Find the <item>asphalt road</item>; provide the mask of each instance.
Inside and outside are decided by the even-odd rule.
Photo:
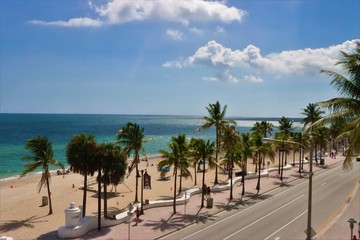
[[[181,230],[165,236],[160,239],[221,239],[225,240],[254,239],[306,239],[308,196],[308,178],[305,177],[263,194],[256,199],[251,200],[244,203],[239,203],[235,209],[225,211],[211,217],[205,221],[200,221]],[[359,164],[354,164],[353,170],[347,171],[342,170],[341,164],[337,164],[328,169],[324,169],[316,172],[313,179],[312,229],[317,233],[322,230],[339,211],[348,200],[349,196],[358,180],[360,175]]]

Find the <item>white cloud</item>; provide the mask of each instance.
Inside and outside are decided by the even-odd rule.
[[[225,29],[221,27],[217,26],[215,31],[217,32],[215,33],[224,33],[225,31]]]
[[[90,0],[89,4],[89,8],[94,11],[97,15],[96,19],[86,18],[83,17],[75,18],[65,21],[63,20],[46,22],[41,20],[33,20],[29,22],[33,24],[50,25],[66,27],[85,27],[98,26],[108,24],[121,24],[134,21],[142,21],[152,19],[173,22],[179,22],[183,24],[188,24],[191,22],[201,22],[218,21],[226,23],[230,23],[235,21],[240,22],[247,13],[243,10],[228,6],[222,1],[192,0],[181,1],[177,0],[156,1],[140,0],[112,0],[104,4],[96,7]]]
[[[224,80],[230,82],[239,82],[231,70],[239,70],[244,73],[243,79],[253,82],[260,82],[264,80],[260,77],[255,75],[250,76],[245,74],[247,72],[260,72],[263,74],[273,74],[279,77],[292,75],[319,74],[321,69],[339,70],[338,66],[333,65],[342,58],[340,51],[351,52],[356,48],[356,41],[360,41],[360,39],[343,42],[342,44],[331,46],[326,48],[310,49],[311,48],[297,50],[285,51],[278,53],[273,53],[265,56],[261,55],[260,49],[252,45],[248,45],[244,50],[234,50],[225,47],[215,41],[209,41],[206,45],[201,47],[191,56],[181,61],[172,61],[168,62],[167,67],[174,67],[183,68],[189,66],[204,65],[217,73],[215,79]]]
[[[67,21],[57,21],[47,22],[40,20],[33,20],[29,21],[29,23],[39,25],[55,26],[68,27],[98,27],[103,25],[103,23],[102,22],[98,20],[92,19],[86,17],[84,18],[74,18]]]
[[[263,82],[263,79],[261,77],[255,76],[251,76],[248,75],[244,76],[244,78],[245,80],[250,82],[259,83]]]
[[[189,31],[195,34],[199,35],[203,35],[203,30],[201,30],[195,27],[191,28],[190,27]]]
[[[202,79],[206,81],[211,81],[215,82],[219,81],[219,79],[215,77],[203,77]]]
[[[182,40],[183,38],[183,33],[180,31],[172,29],[168,29],[166,32],[168,36],[170,36],[172,39],[177,40]]]

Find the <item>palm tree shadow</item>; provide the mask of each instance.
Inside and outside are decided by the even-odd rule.
[[[293,186],[293,185],[286,182],[275,182],[274,184],[279,186],[282,187],[288,187]]]
[[[1,221],[0,230],[0,232],[3,232],[14,231],[20,228],[20,227],[33,228],[35,227],[34,224],[40,222],[48,222],[48,220],[38,220],[45,217],[49,215],[45,215],[45,216],[38,217],[36,216],[32,216],[26,219],[22,220],[13,220]]]
[[[196,220],[196,223],[201,222],[201,223],[205,223],[210,220],[215,221],[215,215],[209,214],[207,215],[203,214],[205,215],[200,215],[200,211],[203,209],[201,207],[195,216]]]
[[[162,232],[166,230],[173,229],[175,230],[185,226],[185,222],[183,221],[183,217],[179,215],[172,213],[168,219],[161,218],[159,221],[153,221],[149,220],[145,225],[146,226],[152,227],[153,230],[158,230],[162,231]]]
[[[227,198],[228,202],[226,203],[220,203],[215,205],[216,208],[219,209],[227,211],[230,211],[235,209],[239,209],[238,206],[237,201],[235,199],[231,200],[229,199],[231,198]],[[231,205],[231,203],[234,203],[234,205]],[[240,200],[241,202],[241,199]]]

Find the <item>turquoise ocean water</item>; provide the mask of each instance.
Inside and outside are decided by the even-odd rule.
[[[214,129],[198,132],[194,132],[203,122],[203,116],[176,116],[154,115],[121,115],[53,114],[0,114],[0,179],[18,176],[21,172],[24,166],[24,161],[20,158],[28,153],[24,147],[28,139],[38,136],[45,136],[53,143],[55,159],[60,161],[66,165],[66,146],[69,142],[72,136],[80,133],[93,134],[98,142],[109,142],[116,141],[116,134],[120,128],[128,122],[135,122],[145,129],[145,136],[151,140],[143,145],[148,155],[153,155],[158,154],[158,149],[167,149],[167,144],[171,137],[184,133],[188,137],[195,137],[214,140],[215,136]],[[237,129],[241,132],[249,132],[255,122],[265,120],[277,125],[278,118],[238,118],[234,117],[237,123]],[[294,122],[295,130],[299,130],[301,127],[300,123],[301,119],[292,119]],[[277,129],[274,126],[274,133]]]

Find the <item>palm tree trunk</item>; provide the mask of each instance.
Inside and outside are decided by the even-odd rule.
[[[240,195],[244,196],[245,192],[245,177],[243,173],[242,175],[242,181],[241,179],[242,185],[242,194]]]
[[[279,149],[278,155],[279,153],[278,162],[278,175],[280,175],[280,173],[281,169],[280,171],[281,165],[281,152],[283,152]]]
[[[301,159],[302,153],[302,146],[299,150],[299,170],[298,171],[300,174],[301,175],[302,161],[302,157]]]
[[[99,164],[98,171],[98,231],[101,231],[101,164]]]
[[[260,158],[260,154],[258,151],[258,161],[259,165],[258,174],[258,180],[256,188],[257,192],[258,193],[259,193],[260,187],[260,180],[261,174],[260,176],[261,170],[260,172],[261,163]]]
[[[84,176],[84,182],[83,197],[83,202],[82,213],[82,217],[85,217],[86,211],[86,205],[87,189],[87,171],[85,171]]]
[[[284,158],[285,153],[283,150],[281,158],[281,172],[280,179],[282,183],[283,181],[283,172]]]
[[[293,150],[293,166],[295,166],[295,150]]]
[[[229,170],[230,176],[230,200],[234,199],[233,198],[233,160],[232,162]]]
[[[205,178],[205,159],[203,159],[203,171],[202,182],[202,186],[201,190],[202,189],[201,204],[201,208],[205,207],[204,206],[204,194]]]
[[[47,175],[51,173],[48,172],[44,174],[47,174],[46,181],[48,194],[49,202],[49,211],[48,215],[51,215],[53,213],[52,208],[51,194],[50,190],[49,175]]]
[[[194,178],[194,185],[197,185],[197,165],[196,163],[194,170],[195,175]]]
[[[134,203],[138,203],[139,202],[138,199],[138,174],[139,174],[138,169],[138,160],[137,162],[138,157],[138,153],[135,153],[134,161],[136,161],[135,164],[136,174],[135,172],[136,182],[135,197]]]
[[[218,155],[220,148],[220,132],[217,126],[216,128],[216,152],[215,150],[216,155],[216,159],[215,176],[214,185],[218,184],[218,164],[217,166],[218,162]]]
[[[173,199],[173,213],[176,214],[176,192],[177,188],[176,190],[177,184],[177,168],[173,167],[175,168],[174,170],[175,172],[174,177],[175,175],[174,184],[174,192],[173,196],[174,194]]]
[[[104,217],[107,218],[107,184],[104,183]]]
[[[180,171],[180,178],[179,189],[179,193],[178,191],[179,195],[181,193],[182,185],[182,168]]]

